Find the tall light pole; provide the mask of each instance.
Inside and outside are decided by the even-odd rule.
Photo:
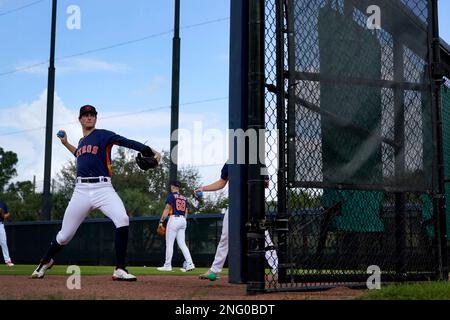
[[[55,61],[55,46],[56,28],[57,6],[57,0],[52,0],[52,11],[51,34],[50,56],[50,60],[48,72],[47,104],[46,125],[45,152],[44,177],[44,184],[42,208],[40,219],[43,220],[50,220],[51,216],[51,210],[52,196],[50,191],[51,179],[51,165],[52,143],[53,114],[54,104],[54,94],[55,72],[54,59]]]
[[[175,0],[175,10],[174,33],[173,42],[172,65],[172,86],[171,109],[171,131],[170,154],[170,168],[169,173],[170,181],[177,180],[178,160],[178,138],[179,118],[179,89],[180,67],[180,40],[179,33],[180,11],[180,0]]]

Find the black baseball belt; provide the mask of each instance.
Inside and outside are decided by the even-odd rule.
[[[110,178],[106,177],[94,177],[86,178],[78,177],[77,180],[77,182],[86,183],[94,183],[105,182],[109,182],[110,180]]]

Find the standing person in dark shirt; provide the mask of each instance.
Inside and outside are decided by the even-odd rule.
[[[115,236],[116,267],[113,273],[113,280],[126,281],[136,281],[136,277],[128,272],[126,268],[126,252],[128,239],[129,219],[122,201],[111,184],[111,150],[114,144],[138,151],[149,157],[154,156],[159,164],[160,158],[160,153],[149,147],[136,141],[127,139],[113,132],[101,129],[96,129],[97,113],[96,109],[90,105],[86,105],[80,108],[79,119],[83,132],[83,137],[79,142],[77,147],[70,144],[67,139],[67,134],[62,130],[57,134],[63,144],[77,159],[77,178],[74,192],[65,212],[61,229],[51,242],[46,254],[42,258],[39,265],[32,274],[32,278],[43,278],[46,271],[51,268],[54,262],[53,258],[64,246],[68,244],[75,234],[79,226],[92,210],[99,209],[109,218],[113,221],[116,229]]]

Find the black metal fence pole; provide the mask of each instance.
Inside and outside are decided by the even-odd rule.
[[[438,16],[438,9],[437,0],[430,0],[431,24],[429,28],[431,41],[431,71],[433,80],[431,84],[432,88],[432,104],[433,126],[433,147],[435,154],[433,158],[435,163],[434,167],[437,171],[433,178],[433,187],[434,193],[433,206],[435,218],[435,226],[437,250],[437,277],[442,280],[448,280],[447,243],[446,219],[445,212],[445,185],[444,181],[445,177],[444,169],[443,152],[442,114],[441,111],[441,86],[443,82],[443,70],[441,65],[440,52],[439,27]]]
[[[287,261],[288,219],[287,213],[286,176],[287,171],[285,158],[286,150],[286,121],[285,98],[285,77],[284,73],[285,67],[285,35],[287,31],[285,27],[285,5],[284,0],[276,0],[276,59],[277,77],[276,81],[277,91],[277,125],[279,142],[278,150],[277,205],[277,213],[275,231],[277,236],[279,265],[278,268],[279,279],[284,279],[286,276],[286,270],[284,267]]]
[[[180,37],[179,33],[180,17],[180,0],[175,0],[174,29],[172,60],[172,85],[171,108],[171,129],[170,152],[170,166],[169,173],[170,181],[177,180],[178,166],[178,140],[179,118],[179,98],[180,76]],[[168,185],[168,189],[170,189],[170,185]]]
[[[45,154],[44,175],[44,183],[42,209],[40,219],[43,220],[50,220],[51,218],[52,195],[50,190],[51,186],[51,166],[52,144],[53,121],[54,99],[55,69],[55,46],[56,30],[57,8],[57,0],[53,0],[52,3],[51,37],[50,50],[50,61],[48,71],[47,105],[46,122]]]
[[[254,293],[263,292],[265,288],[265,271],[264,273],[265,245],[264,230],[262,224],[265,218],[264,193],[264,179],[261,173],[261,164],[259,160],[260,150],[264,144],[259,140],[264,138],[259,136],[260,130],[264,130],[265,126],[264,116],[265,114],[265,97],[264,93],[265,83],[265,65],[264,61],[265,33],[265,0],[250,0],[249,13],[249,94],[248,117],[248,131],[255,131],[258,138],[256,146],[247,146],[251,152],[257,152],[257,156],[258,160],[256,164],[248,162],[248,221],[247,225],[248,253],[248,275],[247,292],[251,294]],[[247,154],[251,160],[254,155],[250,155],[248,151]]]
[[[248,29],[248,20],[249,16],[248,11],[249,0],[231,0],[230,7],[230,49],[229,90],[229,126],[230,130],[229,151],[230,160],[229,171],[229,250],[228,256],[229,276],[229,283],[247,283],[247,242],[245,224],[247,220],[247,168],[245,163],[238,163],[239,155],[239,141],[230,135],[238,130],[247,128],[248,94],[248,38],[249,34]]]

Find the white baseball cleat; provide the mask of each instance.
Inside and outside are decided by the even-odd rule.
[[[15,265],[10,261],[6,262],[5,262],[8,267],[11,267]]]
[[[128,271],[120,268],[117,269],[115,269],[112,278],[115,281],[136,281],[137,279],[135,276],[127,272]]]
[[[160,271],[168,272],[172,271],[172,267],[168,266],[164,266],[162,267],[158,267],[157,270]]]
[[[192,263],[184,265],[182,268],[179,269],[183,272],[186,272],[191,271],[195,269],[195,265]]]
[[[40,279],[41,279],[44,277],[45,273],[48,269],[51,269],[54,263],[54,261],[52,258],[48,263],[44,264],[45,263],[40,263],[39,265],[34,271],[31,276],[31,278]]]
[[[209,278],[211,274],[214,274],[215,278],[215,279],[219,279],[220,278],[218,274],[218,273],[213,272],[209,269],[208,271],[204,273],[199,276],[199,279],[209,279]]]

